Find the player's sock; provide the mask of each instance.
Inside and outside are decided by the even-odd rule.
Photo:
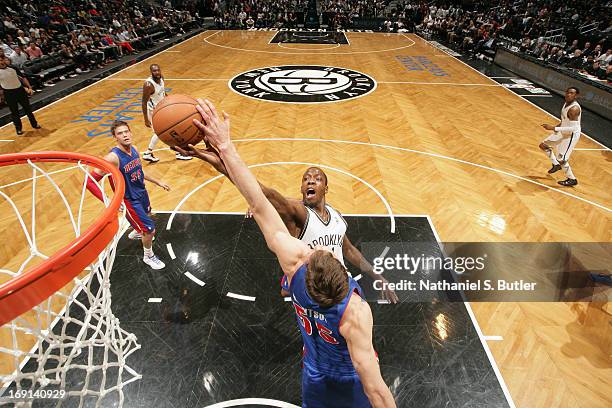
[[[154,133],[153,133],[152,137],[151,137],[147,152],[147,153],[151,153],[157,144],[159,140],[159,137]]]
[[[147,248],[143,246],[144,253],[144,257],[150,258],[151,257],[154,255],[152,248]]]
[[[560,164],[556,157],[555,153],[554,153],[553,149],[550,149],[545,151],[546,155],[548,156],[552,163],[555,166]]]
[[[572,170],[568,162],[566,160],[561,166],[565,173],[569,180],[570,179],[576,179],[575,175],[574,175]]]

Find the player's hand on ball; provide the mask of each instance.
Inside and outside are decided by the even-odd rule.
[[[555,127],[551,125],[547,124],[542,124],[542,127],[547,130],[554,130]]]
[[[193,120],[195,125],[204,133],[206,140],[218,150],[226,148],[231,144],[230,135],[230,120],[229,115],[225,112],[223,112],[223,119],[219,117],[216,109],[210,101],[197,98],[199,104],[196,108],[204,120],[204,124],[196,119]]]
[[[220,173],[228,177],[228,173],[224,163],[215,149],[211,147],[207,147],[207,149],[199,149],[194,146],[190,144],[186,148],[182,148],[178,146],[174,146],[173,150],[177,151],[183,155],[187,156],[196,157],[208,163]]]

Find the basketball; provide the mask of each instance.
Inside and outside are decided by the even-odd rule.
[[[154,130],[160,139],[170,147],[175,146],[183,147],[189,144],[195,145],[203,139],[203,135],[193,123],[193,119],[204,120],[196,109],[197,101],[190,96],[178,94],[173,94],[167,96],[157,104],[152,113],[151,122]]]

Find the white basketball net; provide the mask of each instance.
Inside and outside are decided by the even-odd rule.
[[[17,406],[30,406],[33,400],[50,396],[49,390],[58,390],[54,395],[59,396],[63,389],[66,399],[57,401],[57,407],[69,401],[71,406],[91,405],[95,400],[95,406],[108,405],[102,400],[106,397],[113,400],[113,405],[122,405],[124,399],[123,386],[141,378],[125,361],[132,353],[140,348],[135,335],[122,329],[111,310],[110,273],[114,262],[116,249],[121,234],[127,227],[124,214],[119,214],[120,220],[119,232],[84,273],[76,277],[68,286],[37,306],[0,328],[0,404],[14,398]],[[30,248],[29,255],[15,270],[0,269],[0,284],[23,273],[28,265],[49,257],[40,247],[37,237],[42,231],[43,226],[37,226],[37,205],[49,200],[61,201],[68,213],[70,228],[77,238],[86,228],[87,213],[92,218],[101,213],[93,208],[103,209],[102,204],[85,189],[89,170],[81,163],[56,171],[45,171],[42,164],[29,161],[33,177],[0,187],[0,204],[11,207]],[[19,188],[18,183],[30,183],[32,191],[31,208],[23,210],[16,203],[25,201],[12,199],[9,194]],[[97,185],[103,193],[105,208],[111,201],[104,191],[105,177]],[[66,178],[66,170],[77,173],[75,177],[57,183],[53,177]],[[59,185],[74,193],[74,197],[68,197]],[[68,243],[74,238],[64,236]]]

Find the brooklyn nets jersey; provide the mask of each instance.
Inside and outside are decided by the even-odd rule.
[[[152,77],[148,77],[146,81],[153,86],[154,90],[149,99],[147,103],[147,107],[150,114],[158,103],[166,96],[165,90],[165,86],[163,78],[161,78],[159,85]]]
[[[564,127],[571,126],[571,121],[568,117],[568,112],[571,108],[575,106],[579,108],[580,112],[577,119],[578,125],[578,129],[573,132],[564,132],[563,135],[565,136],[576,135],[580,135],[581,131],[580,127],[581,123],[581,108],[579,104],[575,101],[568,105],[564,105],[561,111],[561,122],[560,127]]]
[[[344,265],[343,254],[343,241],[347,228],[346,222],[338,212],[327,204],[325,207],[330,215],[327,224],[321,219],[316,211],[306,206],[307,216],[305,224],[298,238],[312,249],[319,245],[327,247],[332,250],[334,254]]]

